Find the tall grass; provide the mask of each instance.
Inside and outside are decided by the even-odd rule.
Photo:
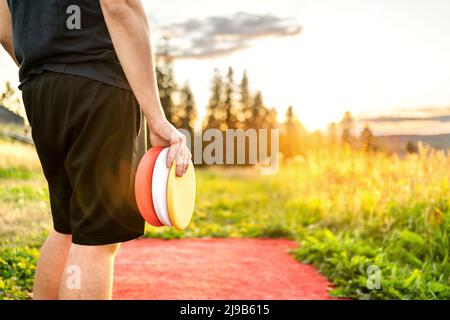
[[[379,153],[369,154],[348,149],[330,151],[326,150],[317,151],[300,160],[295,164],[287,165],[270,183],[270,189],[279,190],[288,201],[290,206],[296,203],[317,206],[317,222],[324,226],[337,227],[341,230],[357,231],[362,234],[366,234],[384,236],[393,229],[402,227],[422,233],[431,231],[435,227],[442,224],[445,214],[448,210],[450,189],[450,160],[444,153],[421,146],[419,153],[407,155],[402,159],[396,156]]]
[[[444,153],[421,146],[418,154],[411,154],[402,159],[395,156],[380,154],[370,154],[349,150],[318,151],[300,160],[297,164],[285,167],[271,183],[271,190],[283,189],[287,217],[291,228],[298,227],[298,222],[304,222],[298,233],[301,244],[294,254],[301,260],[313,263],[338,286],[334,293],[340,296],[359,298],[398,298],[402,299],[433,298],[450,299],[450,293],[450,160]],[[380,289],[369,289],[367,281],[372,280],[369,265],[380,269]],[[305,221],[304,207],[313,209]]]
[[[38,157],[33,147],[19,142],[14,142],[6,140],[0,139],[0,178],[27,178],[34,172],[39,172],[41,168]]]

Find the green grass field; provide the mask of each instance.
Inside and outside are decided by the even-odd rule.
[[[307,156],[282,165],[276,176],[261,176],[256,169],[228,169],[214,168],[197,170],[198,196],[194,220],[187,231],[182,232],[166,228],[147,228],[145,236],[169,239],[185,237],[285,237],[298,241],[299,246],[292,254],[300,261],[313,264],[337,286],[332,294],[342,297],[365,299],[450,299],[450,198],[450,159],[442,153],[422,148],[418,154],[412,154],[403,159],[382,154],[369,154],[348,150],[331,150],[313,151]],[[33,148],[13,143],[1,141],[0,149],[0,299],[27,299],[32,286],[32,280],[39,247],[51,225],[47,189]],[[381,273],[381,289],[371,289],[367,287],[368,266],[377,266]]]

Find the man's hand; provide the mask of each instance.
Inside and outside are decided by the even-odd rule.
[[[167,160],[167,167],[170,168],[174,160],[176,164],[176,175],[181,176],[185,173],[189,166],[190,161],[192,157],[191,153],[187,146],[186,142],[186,138],[181,132],[177,130],[167,121],[161,122],[163,123],[150,125],[150,139],[153,146],[168,146],[170,147]]]

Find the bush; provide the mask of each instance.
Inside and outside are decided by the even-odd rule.
[[[0,249],[0,299],[30,299],[32,290],[34,273],[39,251],[35,248],[25,247],[18,247],[12,248],[4,247]]]
[[[303,240],[301,246],[293,251],[294,256],[301,261],[315,265],[325,276],[332,280],[336,288],[331,293],[338,297],[365,299],[450,299],[450,293],[449,266],[447,260],[441,260],[440,254],[426,249],[432,240],[425,240],[420,235],[405,229],[395,236],[381,243],[368,239],[355,239],[352,234],[338,232],[337,237],[329,229],[310,231]],[[375,288],[370,286],[373,282],[374,269],[380,271],[380,288]]]

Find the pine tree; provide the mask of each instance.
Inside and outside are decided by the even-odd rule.
[[[232,67],[228,67],[227,80],[225,86],[225,96],[224,105],[225,119],[226,129],[232,129],[236,128],[236,113],[234,103],[234,76],[234,72]]]
[[[253,99],[253,103],[251,105],[251,115],[249,121],[249,127],[257,129],[262,128],[264,122],[264,118],[267,114],[267,111],[265,107],[264,108],[263,97],[261,91],[257,91]]]
[[[222,100],[223,92],[223,82],[222,77],[218,69],[215,69],[214,72],[211,89],[211,95],[207,107],[206,123],[205,126],[207,128],[220,128],[223,120],[222,114],[223,112],[222,108],[223,104]]]
[[[366,151],[376,151],[377,147],[376,140],[368,124],[366,123],[365,127],[361,133],[360,138],[360,144],[362,149]]]
[[[295,126],[298,122],[298,120],[294,113],[293,106],[289,106],[286,112],[285,121],[285,125],[288,126]]]
[[[185,129],[193,133],[194,129],[194,123],[197,117],[196,105],[195,102],[194,97],[188,82],[187,81],[181,90],[181,104],[183,112],[181,119],[181,128]]]
[[[240,105],[238,116],[238,118],[241,127],[245,128],[249,128],[249,120],[252,114],[251,111],[251,100],[249,86],[249,81],[246,69],[242,77],[239,87],[240,93],[239,91],[240,97],[239,101]]]
[[[276,109],[277,108],[269,108],[268,111],[266,119],[266,128],[273,129],[278,127],[278,121],[277,123],[278,113]]]
[[[341,127],[341,139],[343,143],[352,146],[354,141],[353,132],[353,124],[354,122],[352,114],[348,111],[346,113],[345,111],[343,118],[340,123]]]
[[[301,154],[303,150],[307,148],[308,139],[307,138],[307,133],[305,129],[298,119],[294,112],[293,106],[289,106],[286,112],[285,119],[284,123],[283,123],[280,147],[281,151],[287,159],[295,156]]]

